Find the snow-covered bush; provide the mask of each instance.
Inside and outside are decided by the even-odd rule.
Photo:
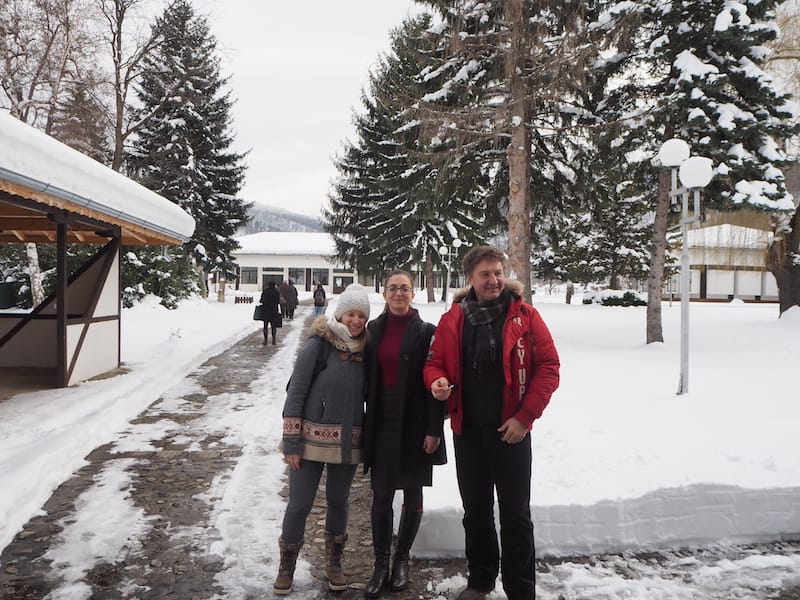
[[[604,306],[647,306],[647,301],[645,296],[633,290],[614,290],[608,289],[600,291],[588,291],[583,293],[583,304],[600,304]]]

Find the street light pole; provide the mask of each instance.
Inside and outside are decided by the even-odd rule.
[[[690,268],[688,233],[688,225],[699,221],[700,189],[705,187],[714,175],[711,160],[704,157],[690,157],[688,143],[678,139],[670,139],[663,144],[658,155],[662,165],[671,169],[670,196],[673,202],[680,195],[682,204],[681,221],[681,230],[682,244],[680,280],[681,306],[680,376],[677,395],[689,393],[689,314]],[[689,191],[693,191],[693,216],[689,216]],[[678,188],[678,178],[683,186]]]
[[[448,296],[447,289],[450,285],[451,265],[451,256],[457,256],[458,252],[458,248],[460,248],[462,244],[461,240],[457,238],[454,238],[451,243],[455,251],[451,252],[449,247],[445,245],[440,246],[438,250],[443,260],[445,267],[445,278],[443,278],[443,292],[445,307],[447,309]]]

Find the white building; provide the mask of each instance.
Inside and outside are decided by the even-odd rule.
[[[779,293],[776,281],[768,266],[769,247],[773,239],[769,214],[746,210],[730,213],[709,212],[703,222],[703,226],[689,229],[687,233],[690,263],[690,298],[706,300],[730,300],[735,298],[747,301],[777,301]],[[677,273],[663,284],[665,295],[680,294],[680,278]],[[680,241],[675,252],[680,252]]]
[[[321,282],[327,293],[340,293],[347,285],[356,281],[357,275],[355,271],[342,265],[337,261],[334,240],[328,233],[306,232],[263,232],[235,238],[242,247],[234,252],[239,271],[236,289],[247,292],[260,292],[269,281],[274,281],[278,284],[285,280],[291,280],[299,290],[312,291],[315,282]]]
[[[776,279],[767,267],[768,248],[773,234],[768,231],[730,224],[721,224],[688,231],[691,270],[690,297],[714,300],[727,300],[731,299],[775,301],[779,298]]]

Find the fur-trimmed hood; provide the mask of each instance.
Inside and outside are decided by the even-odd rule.
[[[516,280],[505,280],[504,286],[515,300],[521,297],[524,290],[524,287],[522,283]],[[453,304],[458,303],[466,297],[472,286],[466,286],[453,293]]]

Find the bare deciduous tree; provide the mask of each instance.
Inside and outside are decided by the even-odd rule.
[[[131,123],[128,118],[128,100],[132,84],[139,78],[142,59],[157,45],[157,40],[143,19],[143,12],[149,3],[145,0],[95,0],[102,19],[102,38],[110,54],[112,63],[111,84],[114,101],[111,113],[113,136],[111,168],[117,171],[121,170],[124,153],[124,145],[127,138],[136,131],[141,122]]]

